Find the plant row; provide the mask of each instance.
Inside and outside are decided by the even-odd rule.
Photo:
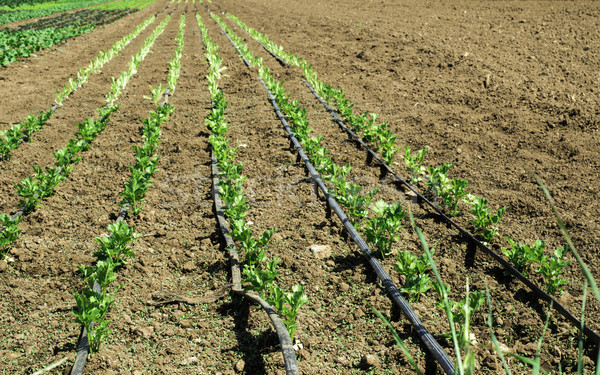
[[[212,133],[208,139],[216,158],[219,171],[219,193],[225,204],[225,214],[230,224],[232,238],[239,243],[244,253],[243,280],[244,288],[255,292],[277,310],[283,321],[293,343],[296,326],[296,318],[300,307],[309,301],[301,285],[294,285],[289,293],[274,282],[279,273],[277,269],[278,257],[268,260],[267,247],[275,229],[266,230],[259,236],[255,236],[245,219],[249,206],[243,192],[243,184],[246,179],[242,174],[242,164],[234,164],[237,147],[229,147],[229,142],[225,137],[230,125],[226,122],[225,113],[227,103],[222,91],[218,86],[224,68],[218,53],[218,45],[212,42],[204,25],[199,15],[196,15],[206,48],[206,55],[209,65],[209,72],[207,76],[208,86],[212,101],[212,108],[206,120],[206,125],[211,129]]]
[[[136,156],[136,164],[130,167],[131,175],[130,179],[124,186],[124,190],[121,194],[124,198],[120,205],[127,205],[132,208],[132,214],[137,215],[141,210],[141,205],[144,201],[143,197],[152,183],[152,176],[156,170],[160,156],[155,156],[156,148],[158,145],[158,140],[161,134],[160,125],[169,119],[170,114],[174,111],[174,107],[165,102],[163,105],[157,105],[156,110],[151,112],[151,117],[142,120],[144,126],[141,130],[144,139],[144,143],[141,147],[137,146],[133,146]],[[185,17],[181,16],[180,23],[179,33],[177,37],[177,47],[175,51],[174,57],[168,64],[169,69],[167,78],[170,94],[174,92],[180,73],[181,61],[185,23]],[[160,84],[155,88],[151,87],[152,97],[145,97],[153,100],[156,105],[167,89]]]
[[[169,70],[167,78],[168,85],[170,93],[173,94],[175,91],[177,80],[179,76],[180,72],[181,64],[181,59],[183,51],[184,45],[185,15],[181,15],[179,25],[179,32],[176,38],[177,45],[174,58],[168,63]]]
[[[452,163],[448,163],[435,167],[424,167],[423,162],[428,149],[422,149],[412,153],[409,146],[402,147],[405,167],[410,176],[411,183],[418,183],[425,180],[426,195],[439,205],[450,217],[458,216],[461,212],[458,205],[461,201],[469,206],[472,217],[470,222],[483,241],[490,242],[498,232],[498,225],[508,207],[502,207],[497,210],[492,210],[487,199],[470,194],[465,189],[468,185],[468,181],[458,178],[449,178],[448,173]],[[353,106],[345,95],[343,89],[336,89],[320,80],[310,64],[294,55],[286,52],[282,47],[270,41],[268,37],[246,25],[234,15],[226,15],[273,53],[287,63],[301,68],[307,80],[319,95],[329,103],[333,102],[338,112],[355,133],[362,134],[362,139],[365,143],[374,144],[375,151],[381,151],[383,160],[388,164],[392,163],[395,153],[400,149],[394,145],[396,137],[387,127],[389,123],[376,124],[377,114],[365,112],[359,115],[354,115]],[[564,259],[566,247],[559,248],[549,256],[545,255],[543,250],[532,257],[527,253],[530,246],[507,238],[511,248],[503,248],[503,252],[515,265],[519,271],[525,271],[526,266],[514,261],[523,258],[533,259],[528,264],[537,262],[538,266],[535,272],[542,274],[544,278],[547,292],[554,295],[562,293],[561,286],[567,282],[562,276],[564,269],[569,262]]]
[[[99,71],[106,63],[119,54],[121,50],[131,42],[135,38],[151,23],[156,19],[152,16],[141,24],[137,26],[135,30],[112,45],[106,52],[102,51],[87,67],[80,69],[75,79],[70,78],[68,84],[64,86],[62,90],[56,92],[56,101],[57,105],[61,105],[71,94],[87,82],[91,74]],[[51,116],[55,109],[55,106],[46,112],[40,112],[39,116],[28,115],[25,121],[17,124],[7,130],[0,131],[0,160],[7,160],[10,156],[10,152],[18,147],[25,140],[32,141],[34,133],[40,130]]]
[[[89,25],[81,26],[72,25],[60,28],[47,28],[38,30],[0,31],[0,64],[6,66],[22,57],[28,57],[33,53],[60,43],[67,39],[86,33],[94,29],[96,25]]]
[[[110,236],[95,238],[101,247],[96,254],[97,260],[95,265],[87,267],[83,266],[79,267],[88,286],[81,294],[74,292],[74,297],[77,303],[77,309],[74,313],[77,322],[86,328],[90,352],[97,352],[101,343],[109,334],[107,314],[109,308],[115,299],[115,292],[109,292],[107,287],[116,280],[115,272],[134,256],[129,244],[139,236],[123,221],[119,221],[109,226]],[[152,177],[156,170],[160,157],[156,152],[161,134],[161,125],[168,120],[175,108],[167,103],[157,104],[166,90],[160,83],[155,89],[150,86],[152,96],[147,98],[153,100],[156,106],[155,110],[150,112],[150,117],[141,120],[143,125],[140,129],[143,139],[143,146],[132,146],[135,153],[135,164],[129,167],[131,173],[129,181],[126,182],[120,195],[124,198],[120,203],[123,209],[131,208],[131,212],[136,216],[141,211],[145,193],[152,184]],[[179,75],[180,62],[176,65],[175,61],[180,61],[182,42],[178,44],[174,58],[167,64],[170,68],[168,75],[174,91]],[[177,39],[182,41],[184,30],[184,17],[180,22],[180,32]],[[153,41],[162,31],[160,24],[155,33],[148,38]],[[168,16],[161,25],[167,26]],[[176,66],[177,70],[173,74],[172,69]]]
[[[122,91],[128,83],[132,76],[136,73],[141,63],[150,51],[155,41],[162,33],[170,20],[170,15],[167,15],[164,20],[160,23],[146,40],[137,54],[132,57],[129,63],[129,68],[127,71],[123,71],[117,78],[111,77],[112,83],[110,92],[106,96],[106,101],[109,106],[113,105],[120,95]]]
[[[22,180],[16,187],[22,198],[21,202],[22,208],[20,212],[27,213],[33,210],[40,202],[44,198],[53,194],[55,187],[72,171],[72,164],[78,163],[80,159],[79,154],[91,147],[91,143],[99,133],[103,131],[107,124],[110,116],[118,107],[114,103],[126,85],[113,85],[111,93],[114,100],[106,107],[99,109],[100,115],[99,120],[87,119],[78,125],[79,131],[75,133],[76,138],[69,140],[68,145],[54,153],[56,159],[55,168],[47,168],[43,170],[38,167],[33,167],[36,175]],[[5,214],[0,214],[0,219],[5,227],[0,234],[0,259],[4,258],[14,242],[18,237],[19,231],[17,227],[20,216],[12,217]],[[129,70],[120,74],[121,82],[127,83],[136,70],[131,67],[137,67],[141,61],[146,56],[157,37],[164,29],[169,19],[168,15],[167,17],[146,40],[139,53],[132,57]]]
[[[0,25],[21,20],[43,17],[57,13],[69,11],[74,9],[87,7],[108,2],[107,0],[78,0],[74,1],[70,1],[57,4],[56,2],[50,1],[38,2],[31,5],[21,5],[24,3],[20,1],[14,1],[12,4],[19,6],[14,11],[0,15]],[[5,10],[14,9],[13,7],[3,9]]]
[[[12,29],[8,27],[2,29],[3,32],[12,33],[25,30],[41,30],[49,28],[59,29],[69,26],[100,26],[114,21],[130,13],[129,10],[113,10],[84,9],[71,13],[66,13],[53,17],[47,17]]]
[[[129,244],[139,236],[123,221],[119,221],[107,227],[111,235],[95,238],[100,246],[99,250],[95,253],[97,260],[95,265],[86,267],[82,265],[78,267],[81,272],[88,287],[83,289],[82,293],[73,293],[78,308],[74,311],[75,321],[86,328],[90,352],[97,352],[101,343],[109,334],[107,314],[108,310],[115,299],[115,293],[109,291],[108,286],[116,280],[115,272],[127,263],[127,260],[135,256]],[[156,105],[156,110],[150,112],[150,117],[142,120],[143,126],[140,130],[144,140],[143,146],[133,146],[136,156],[136,163],[130,167],[131,175],[129,181],[124,184],[124,190],[120,193],[124,198],[120,205],[127,205],[132,208],[132,214],[137,215],[141,210],[140,202],[143,202],[143,196],[152,183],[151,177],[156,171],[159,157],[155,155],[161,133],[160,125],[169,119],[169,115],[174,111],[174,107],[168,104]],[[160,89],[153,91],[153,99],[160,98]],[[97,282],[99,287],[94,287]]]

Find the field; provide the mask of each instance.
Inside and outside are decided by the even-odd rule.
[[[115,281],[101,292],[114,299],[104,317],[109,332],[86,361],[84,374],[196,374],[286,374],[279,338],[263,308],[247,298],[250,290],[277,307],[272,286],[260,291],[246,272],[241,291],[232,280],[231,253],[215,215],[212,159],[220,143],[232,148],[230,161],[219,159],[221,193],[243,270],[253,255],[241,233],[250,229],[255,239],[274,227],[255,274],[268,275],[267,262],[278,261],[269,284],[288,292],[298,285],[307,299],[297,312],[292,342],[299,372],[306,374],[368,374],[447,373],[389,293],[392,282],[452,364],[471,358],[475,374],[534,373],[526,357],[547,373],[599,373],[600,294],[589,283],[572,249],[576,250],[594,280],[600,280],[600,197],[597,186],[600,181],[600,61],[600,5],[594,2],[341,1],[221,0],[213,2],[157,0],[135,12],[117,11],[115,20],[0,68],[0,129],[3,140],[30,115],[55,109],[40,128],[22,138],[0,160],[0,212],[10,216],[21,209],[18,238],[0,246],[0,370],[3,374],[32,373],[58,362],[48,373],[69,373],[76,357],[82,325],[74,313],[82,311],[73,295],[93,288],[89,273],[118,258],[98,254],[128,204],[124,221],[140,235],[114,266]],[[370,157],[340,126],[304,82],[328,84],[315,90],[322,96],[341,88],[351,106],[345,117],[338,98],[327,100],[346,126],[388,124],[355,130],[368,145],[379,150],[397,150],[388,167],[410,183],[404,147],[427,152],[412,186],[449,217],[452,209],[442,198],[451,180],[466,179],[469,196],[459,199],[452,220],[477,238],[471,239]],[[450,328],[422,242],[408,217],[423,234],[459,321],[466,296],[481,303],[471,316],[466,341],[457,346],[448,335]],[[277,102],[325,184],[362,237],[357,247],[352,230],[335,215],[301,159],[272,103]],[[487,251],[509,262],[510,241],[533,246],[538,239],[546,246],[528,264],[513,264],[544,297],[513,275]],[[486,198],[491,215],[506,207],[495,233],[476,229],[470,196]],[[155,123],[160,140],[153,147],[140,129],[170,104],[174,112]],[[547,188],[573,244],[562,256],[554,251],[567,243],[552,207],[534,176]],[[40,170],[60,174],[45,194],[40,186],[24,191]],[[391,215],[392,207],[401,209],[394,231],[375,231],[378,218]],[[139,167],[146,193],[129,202],[124,189],[130,189]],[[410,275],[401,259],[411,253],[425,261],[421,274]],[[112,47],[116,52],[83,79],[86,66]],[[268,51],[242,27],[248,26],[281,50]],[[223,141],[214,141],[220,130],[214,115],[225,100]],[[375,258],[391,277],[383,283],[371,266]],[[66,164],[56,155],[83,139]],[[544,269],[567,261],[552,280],[544,277]],[[352,169],[323,175],[330,162]],[[302,139],[301,115],[304,109],[310,132]],[[112,114],[98,115],[107,102],[119,106]],[[99,125],[87,139],[81,123]],[[169,88],[166,97],[157,89],[155,103],[149,97],[158,85]],[[153,149],[141,168],[140,148]],[[241,183],[232,193],[237,203],[227,200],[228,187]],[[452,163],[447,175],[432,167]],[[20,20],[3,26],[17,28],[32,21]],[[250,66],[239,56],[246,43]],[[351,216],[348,200],[361,203]],[[423,282],[421,295],[408,280]],[[374,129],[388,132],[384,138],[368,133]],[[408,355],[400,349],[394,334],[406,345]],[[276,97],[271,101],[259,75]],[[579,333],[582,315],[587,334]],[[360,253],[366,243],[373,255]],[[232,33],[229,39],[217,20]],[[128,34],[130,40],[115,47]]]

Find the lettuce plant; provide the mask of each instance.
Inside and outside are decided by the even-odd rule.
[[[392,253],[392,247],[394,243],[400,239],[399,234],[400,229],[404,228],[402,221],[406,215],[399,202],[389,204],[380,200],[371,205],[371,209],[375,215],[366,221],[364,232],[367,241],[376,247],[381,257],[383,258]]]

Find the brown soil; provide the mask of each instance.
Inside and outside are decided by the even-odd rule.
[[[359,114],[365,111],[379,113],[398,136],[398,144],[418,149],[428,145],[427,166],[452,162],[451,176],[468,179],[470,192],[488,198],[492,207],[509,206],[492,246],[499,252],[507,237],[526,242],[544,239],[549,252],[564,242],[547,201],[523,166],[532,169],[547,185],[585,262],[598,280],[599,197],[594,185],[599,182],[598,83],[598,5],[594,3],[498,2],[454,2],[450,4],[345,0],[341,2],[222,1],[218,5],[312,64],[324,82],[343,88]],[[127,219],[142,236],[133,246],[137,257],[118,273],[119,289],[109,317],[113,333],[86,365],[87,373],[284,373],[275,333],[262,309],[229,295],[213,303],[154,305],[156,293],[170,293],[191,299],[219,292],[229,280],[227,259],[212,209],[207,127],[203,123],[210,107],[203,45],[191,2],[188,6],[182,72],[175,94],[170,100],[177,110],[163,128],[160,165],[140,216]],[[221,85],[228,100],[229,144],[239,146],[238,160],[244,164],[245,192],[251,207],[247,217],[257,232],[276,226],[269,256],[280,258],[279,286],[305,285],[309,301],[298,317],[299,363],[302,373],[413,373],[411,366],[371,307],[389,318],[421,369],[429,373],[441,373],[400,312],[396,310],[355,246],[346,239],[336,218],[327,218],[324,203],[316,198],[256,75],[256,70],[247,68],[206,11],[199,5],[199,12],[228,69]],[[93,263],[96,238],[115,220],[123,182],[127,181],[134,155],[130,147],[142,142],[137,130],[153,106],[145,98],[149,85],[166,84],[167,62],[172,59],[180,14],[184,14],[185,4],[181,4],[119,101],[121,105],[104,131],[52,197],[19,223],[23,232],[8,256],[15,261],[0,262],[0,366],[8,373],[33,372],[67,356],[62,372],[72,363],[79,327],[72,322],[73,294],[84,287],[77,265]],[[495,332],[503,346],[511,352],[532,357],[550,306],[531,297],[528,288],[504,276],[496,264],[426,210],[413,204],[387,179],[380,180],[378,167],[365,162],[365,153],[352,145],[302,83],[299,70],[282,67],[228,19],[231,26],[306,108],[314,135],[324,135],[323,143],[338,164],[352,163],[351,179],[367,189],[380,188],[377,198],[409,205],[435,252],[436,263],[455,300],[462,299],[467,281],[472,289],[490,289]],[[52,104],[55,91],[99,53],[168,3],[159,1],[148,8],[0,71],[0,115],[3,129]],[[110,78],[119,75],[164,14],[60,107],[32,143],[22,144],[9,161],[0,163],[0,212],[14,213],[19,199],[13,184],[32,174],[32,165],[51,166],[52,152],[64,146],[76,130],[76,123],[95,115],[110,87]],[[543,342],[541,357],[544,369],[569,373],[576,371],[578,332],[554,311]],[[477,373],[503,373],[498,356],[492,351],[485,306],[473,320]],[[451,356],[454,348],[442,335],[449,329],[432,290],[412,305],[426,326]],[[557,299],[576,315],[580,314],[584,279],[574,259],[567,269],[565,292]],[[588,298],[585,320],[593,330],[600,332],[600,303]],[[397,248],[423,253],[414,231],[405,229]],[[332,255],[321,260],[308,249],[312,244],[331,245]],[[382,262],[399,286],[403,280],[390,257]],[[514,358],[507,359],[513,373],[531,373]],[[592,372],[593,346],[586,344],[586,372]],[[376,356],[370,369],[360,361],[366,355]],[[400,155],[394,169],[405,176]],[[466,214],[456,220],[471,230]],[[543,286],[543,278],[531,272],[534,281]]]

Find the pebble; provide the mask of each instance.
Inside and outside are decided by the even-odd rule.
[[[241,359],[236,363],[235,367],[236,371],[241,372],[244,370],[245,366],[245,361],[242,359]]]
[[[332,252],[331,247],[330,245],[318,245],[314,244],[309,247],[310,251],[314,254],[317,259],[321,259],[328,258],[330,257]]]
[[[368,369],[374,367],[379,367],[380,365],[380,361],[378,357],[374,355],[370,354],[366,354],[368,355],[364,355],[361,359],[361,367],[364,369]]]

